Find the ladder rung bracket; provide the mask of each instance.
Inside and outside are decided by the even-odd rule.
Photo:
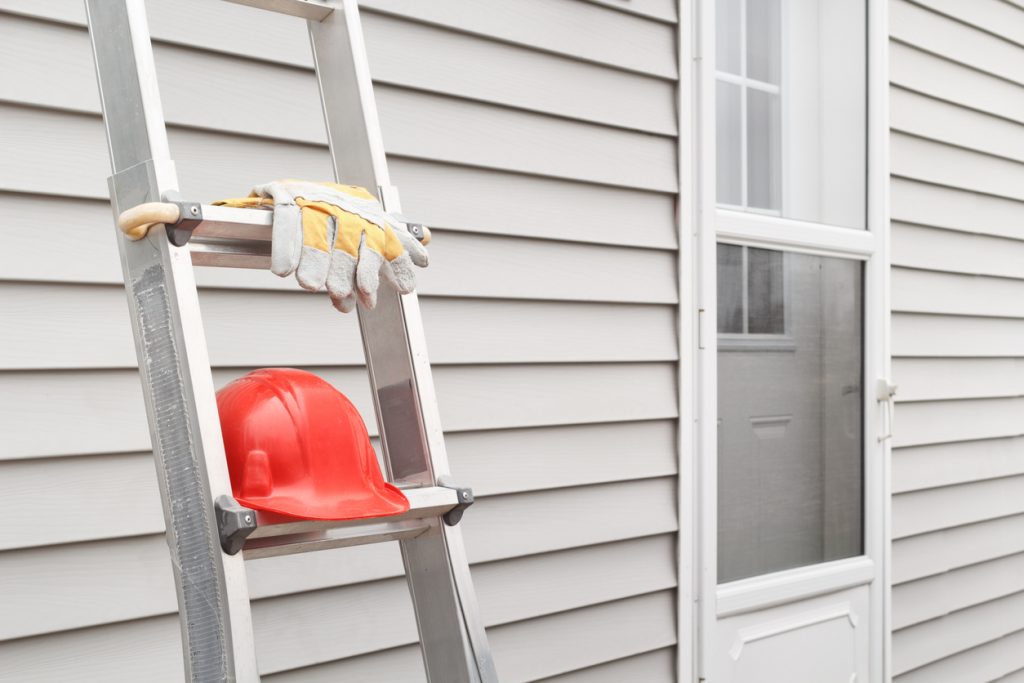
[[[227,0],[233,3],[293,16],[309,20],[320,22],[333,12],[334,8],[325,3],[312,0]]]
[[[327,521],[311,520],[294,521],[271,513],[257,512],[257,527],[248,538],[243,551],[247,559],[280,555],[418,537],[438,524],[437,519],[460,504],[456,490],[443,487],[424,487],[404,491],[410,503],[410,510],[400,515],[354,520]]]

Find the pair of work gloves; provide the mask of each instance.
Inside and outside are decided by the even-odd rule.
[[[427,267],[428,253],[404,222],[385,212],[380,203],[364,188],[348,185],[290,180],[281,180],[254,187],[248,198],[222,200],[216,204],[232,207],[273,209],[271,271],[282,278],[295,273],[297,281],[306,290],[317,291],[325,287],[335,308],[342,312],[351,312],[359,300],[368,308],[375,307],[381,274],[391,281],[401,294],[412,292],[415,286],[414,266]]]

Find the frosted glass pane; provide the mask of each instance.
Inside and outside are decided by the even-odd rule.
[[[717,153],[716,157],[717,201],[724,204],[740,205],[742,201],[741,93],[740,86],[719,81],[716,85],[716,125]]]
[[[719,134],[719,159],[728,161],[725,174],[720,169],[718,198],[721,203],[825,225],[862,229],[866,227],[867,183],[866,4],[831,0],[786,0],[784,13],[781,0],[716,0],[717,28],[716,70],[731,74],[742,94],[739,126],[748,134],[743,162],[747,168],[737,193],[733,172],[738,139],[733,136],[734,120],[723,121],[732,114],[737,95],[731,92],[726,99],[718,85],[719,125],[728,125],[729,135]],[[741,9],[743,30],[738,33],[730,29]],[[743,38],[743,44],[736,48],[735,36]],[[737,49],[741,62],[737,70]]]
[[[743,333],[743,247],[734,245],[718,244],[717,250],[717,333]]]
[[[866,105],[866,3],[819,0],[788,0],[782,29],[785,70],[780,87],[786,107],[784,129],[786,133],[784,157],[785,161],[782,195],[782,212],[785,217],[837,226],[862,229],[866,227]]]
[[[759,346],[757,337],[745,344],[718,345],[718,572],[720,583],[858,555],[863,552],[863,419],[862,264],[852,260],[748,249],[748,260],[765,264],[785,280],[786,338]]]
[[[776,84],[780,83],[780,45],[781,41],[780,22],[780,0],[747,0],[746,13],[747,28],[746,32],[747,42],[746,67],[748,78]]]
[[[752,334],[773,334],[780,335],[785,332],[783,253],[778,251],[753,248],[748,248],[748,332]]]
[[[715,8],[716,14],[716,69],[739,75],[741,71],[741,3],[745,0],[717,0]]]
[[[781,206],[781,129],[779,95],[752,89],[747,89],[747,206],[763,209],[779,210]]]

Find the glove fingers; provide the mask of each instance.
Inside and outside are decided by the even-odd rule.
[[[354,284],[357,265],[357,259],[344,251],[336,249],[331,252],[330,265],[326,281],[326,287],[334,305],[341,310],[346,311],[340,307],[339,302],[352,300],[353,307],[355,298],[354,289]]]
[[[349,295],[349,296],[338,299],[332,297],[331,300],[334,307],[339,311],[343,313],[348,313],[354,310],[357,304],[357,298],[354,292]]]
[[[302,219],[300,207],[293,203],[282,203],[274,205],[274,219],[272,233],[271,271],[278,276],[285,277],[295,271],[299,264],[303,240],[301,223]]]
[[[420,267],[427,267],[429,263],[429,255],[427,249],[414,237],[403,227],[393,231],[411,258],[412,263]]]
[[[391,261],[384,268],[385,275],[389,280],[401,294],[407,294],[414,291],[416,283],[416,276],[414,271],[413,264],[408,253],[404,253]]]
[[[365,234],[360,246],[358,263],[356,269],[356,288],[359,298],[366,307],[372,309],[376,304],[380,270],[384,262],[384,258],[379,252],[368,245]]]
[[[312,291],[317,291],[323,287],[327,278],[330,259],[330,248],[337,228],[333,217],[315,209],[315,207],[305,206],[302,210],[302,242],[299,263],[296,272],[296,279],[303,288]]]

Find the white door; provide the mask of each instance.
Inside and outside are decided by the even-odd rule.
[[[697,138],[707,146],[694,157],[698,187],[697,303],[702,308],[696,408],[699,485],[700,619],[699,672],[708,683],[847,683],[884,681],[886,524],[886,405],[879,402],[878,380],[887,376],[885,221],[885,34],[882,1],[836,0],[700,0],[695,7],[701,58],[695,72]]]

